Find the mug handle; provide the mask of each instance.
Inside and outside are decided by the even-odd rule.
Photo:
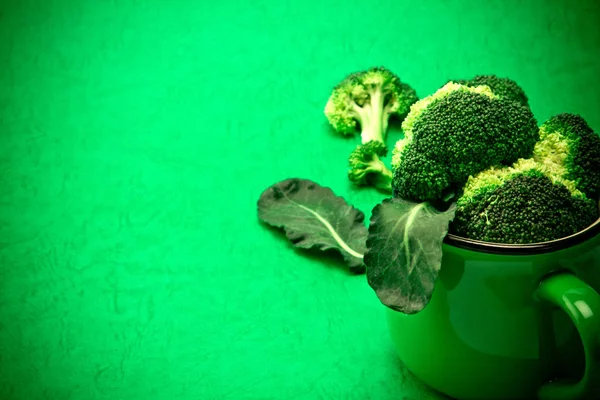
[[[546,301],[561,308],[570,318],[578,331],[583,345],[585,356],[585,372],[580,381],[575,383],[558,381],[546,384],[538,390],[538,399],[543,400],[565,400],[588,399],[600,399],[600,295],[583,281],[570,273],[565,272],[552,275],[544,279],[536,290],[535,294],[537,299]]]

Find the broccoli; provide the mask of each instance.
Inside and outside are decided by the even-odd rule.
[[[562,113],[552,117],[542,124],[540,128],[540,140],[534,150],[534,157],[538,162],[542,162],[556,169],[561,176],[574,182],[576,187],[591,199],[598,200],[600,193],[600,136],[593,131],[581,116],[574,114]]]
[[[379,141],[372,140],[366,143],[358,145],[354,151],[350,154],[349,161],[350,168],[348,172],[349,179],[355,184],[361,186],[366,185],[370,185],[389,193],[391,189],[392,173],[383,162],[380,157],[385,157],[387,150],[386,146]]]
[[[511,165],[519,159],[531,157],[535,144],[539,138],[537,122],[530,109],[513,100],[495,95],[487,85],[472,87],[450,82],[431,95],[414,103],[402,124],[405,137],[397,142],[392,156],[393,182],[393,196],[419,202],[436,201],[457,194],[470,176],[495,165]]]
[[[354,135],[357,130],[357,122],[360,126],[362,144],[372,141],[378,141],[384,144],[389,118],[393,115],[402,118],[407,114],[412,104],[418,100],[415,90],[407,84],[401,82],[400,78],[384,67],[374,67],[367,70],[354,73],[349,75],[333,89],[325,108],[325,114],[330,123],[336,131],[344,135]]]
[[[502,98],[507,98],[518,102],[524,106],[529,107],[528,98],[522,88],[514,81],[508,78],[502,78],[495,75],[478,75],[473,78],[466,80],[455,80],[451,82],[471,87],[475,87],[484,85],[489,87],[494,94]]]
[[[562,238],[576,233],[590,225],[598,218],[597,203],[575,188],[574,183],[565,179],[550,166],[538,163],[532,159],[523,159],[509,167],[493,167],[470,178],[465,186],[464,191],[457,201],[455,218],[450,225],[450,232],[459,236],[489,242],[517,244],[537,243]]]

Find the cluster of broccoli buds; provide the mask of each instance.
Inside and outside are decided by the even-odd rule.
[[[415,90],[386,68],[378,67],[350,75],[334,88],[325,108],[326,117],[337,132],[350,136],[360,131],[361,142],[350,155],[348,177],[356,185],[373,187],[410,201],[436,204],[453,202],[457,204],[456,217],[450,228],[452,233],[473,239],[507,243],[529,243],[556,239],[576,232],[588,226],[598,218],[598,202],[600,194],[600,138],[580,115],[562,113],[554,116],[539,126],[529,106],[529,100],[523,89],[513,80],[492,75],[479,75],[470,79],[450,80],[431,95],[418,99]],[[390,170],[383,160],[389,152],[386,142],[389,120],[393,117],[401,121],[404,137],[393,146]]]

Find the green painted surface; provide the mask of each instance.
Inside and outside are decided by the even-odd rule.
[[[449,79],[489,72],[512,77],[524,87],[539,121],[559,112],[578,112],[599,131],[600,3],[593,1],[381,1],[371,4],[355,1],[188,1],[0,0],[0,398],[13,400],[172,399],[433,399],[438,398],[404,370],[396,358],[387,330],[384,311],[362,276],[350,276],[334,258],[323,262],[292,249],[280,235],[257,224],[255,202],[264,187],[290,176],[310,178],[330,187],[367,212],[383,197],[378,193],[350,189],[345,174],[346,157],[357,142],[336,137],[328,128],[322,112],[331,87],[347,73],[373,65],[387,65],[425,96]]]

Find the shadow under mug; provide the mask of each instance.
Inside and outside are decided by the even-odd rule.
[[[509,245],[486,243],[448,235],[443,245],[442,265],[430,303],[420,313],[408,315],[386,308],[391,337],[400,359],[415,376],[434,389],[456,399],[536,399],[547,400],[600,399],[600,275],[600,219],[588,228],[574,235],[555,241],[526,245]]]

